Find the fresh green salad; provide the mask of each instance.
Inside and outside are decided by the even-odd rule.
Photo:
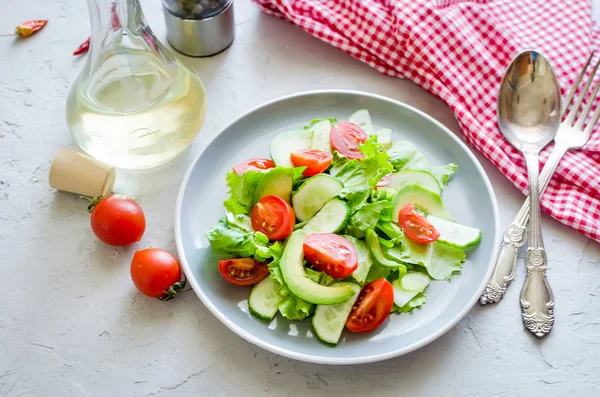
[[[314,120],[300,130],[280,132],[270,143],[270,159],[253,158],[237,165],[226,176],[231,196],[224,202],[225,216],[206,234],[214,251],[226,254],[230,259],[219,260],[218,267],[224,279],[237,286],[252,286],[248,301],[250,312],[259,319],[269,321],[278,314],[290,320],[303,320],[311,316],[315,334],[325,343],[338,344],[345,327],[352,332],[367,332],[378,328],[391,313],[407,313],[425,304],[427,288],[431,280],[447,280],[461,269],[466,257],[465,251],[479,243],[482,233],[477,229],[456,223],[446,209],[442,197],[444,188],[457,168],[454,164],[433,166],[414,145],[407,141],[392,141],[392,130],[386,129],[374,130],[368,110],[362,109],[352,114],[346,122],[334,118]]]

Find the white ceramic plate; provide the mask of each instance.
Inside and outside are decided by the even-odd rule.
[[[499,240],[497,203],[489,180],[480,164],[466,146],[450,131],[426,114],[395,100],[366,93],[346,91],[318,91],[292,95],[263,105],[240,117],[222,131],[194,161],[182,183],[177,202],[175,231],[178,254],[189,283],[208,309],[231,330],[250,342],[275,353],[291,358],[309,362],[329,364],[353,364],[374,362],[405,354],[433,341],[454,326],[475,304],[491,274]],[[363,108],[369,109],[376,130],[384,127],[393,129],[393,138],[411,140],[435,166],[453,161],[459,168],[443,194],[444,203],[457,222],[480,228],[484,236],[478,247],[470,251],[461,275],[453,277],[450,282],[434,282],[428,289],[426,305],[410,314],[393,315],[373,333],[355,334],[345,331],[342,340],[335,348],[324,344],[315,337],[309,318],[302,322],[290,322],[279,316],[270,323],[255,318],[248,313],[246,300],[251,288],[234,287],[222,279],[218,272],[215,258],[204,235],[224,213],[222,203],[227,197],[225,175],[235,164],[252,157],[269,157],[269,142],[279,131],[299,129],[314,118],[336,117],[344,121],[353,111]]]

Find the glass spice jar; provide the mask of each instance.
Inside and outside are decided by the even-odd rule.
[[[167,38],[172,47],[183,54],[200,57],[214,55],[224,50],[233,42],[234,33],[233,0],[163,0],[163,6],[167,30]]]

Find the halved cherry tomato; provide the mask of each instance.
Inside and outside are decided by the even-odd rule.
[[[364,155],[359,150],[359,144],[365,142],[368,136],[360,127],[355,124],[348,122],[339,122],[330,130],[330,140],[332,148],[339,152],[341,154],[349,158],[354,159],[362,158]]]
[[[439,238],[440,234],[426,218],[415,211],[415,207],[411,204],[407,204],[400,210],[398,222],[400,226],[408,238],[415,242],[424,244],[433,242]]]
[[[383,323],[390,313],[393,306],[393,300],[394,294],[392,285],[385,278],[380,278],[370,283],[363,288],[350,314],[346,323],[346,327],[353,332],[368,332],[377,328]]]
[[[245,161],[233,167],[233,171],[237,174],[242,174],[246,172],[251,170],[256,171],[261,171],[276,167],[273,161],[269,159],[254,158]]]
[[[312,234],[305,238],[303,249],[306,259],[316,268],[335,278],[345,278],[351,275],[354,270],[358,267],[358,257],[356,249],[352,243],[339,235],[326,233],[328,234]]]
[[[376,185],[375,188],[382,188],[386,186],[390,183],[392,177],[392,173],[389,173],[383,177]]]
[[[292,207],[284,200],[277,196],[265,196],[254,206],[251,212],[251,222],[254,230],[264,233],[270,240],[281,240],[291,235],[294,229],[295,221],[295,217]]]
[[[144,295],[155,298],[162,298],[162,300],[168,300],[165,298],[172,298],[177,292],[181,292],[185,285],[185,281],[180,281],[182,274],[179,263],[173,255],[166,251],[160,249],[148,248],[149,249],[140,250],[135,253],[131,263],[130,270],[131,276],[134,283],[138,290]]]
[[[227,259],[218,261],[218,269],[223,278],[230,283],[237,286],[247,286],[256,284],[266,277],[269,271],[268,267],[266,263],[261,263],[251,258],[238,258],[236,259]]]
[[[303,175],[308,177],[316,175],[325,171],[331,163],[333,159],[333,154],[320,150],[299,150],[291,153],[291,161],[295,167],[308,166],[303,173]]]
[[[121,195],[111,195],[101,200],[93,206],[90,222],[93,231],[98,238],[105,243],[114,246],[125,246],[138,241],[142,238],[146,225],[144,213],[138,203],[131,199]]]

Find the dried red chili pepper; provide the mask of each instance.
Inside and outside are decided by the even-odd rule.
[[[27,37],[32,35],[43,28],[47,24],[48,20],[30,20],[32,21],[27,21],[20,24],[16,27],[14,35],[17,35],[23,37]]]
[[[74,57],[75,56],[86,53],[88,52],[90,45],[90,38],[89,38],[79,46],[73,53]]]

